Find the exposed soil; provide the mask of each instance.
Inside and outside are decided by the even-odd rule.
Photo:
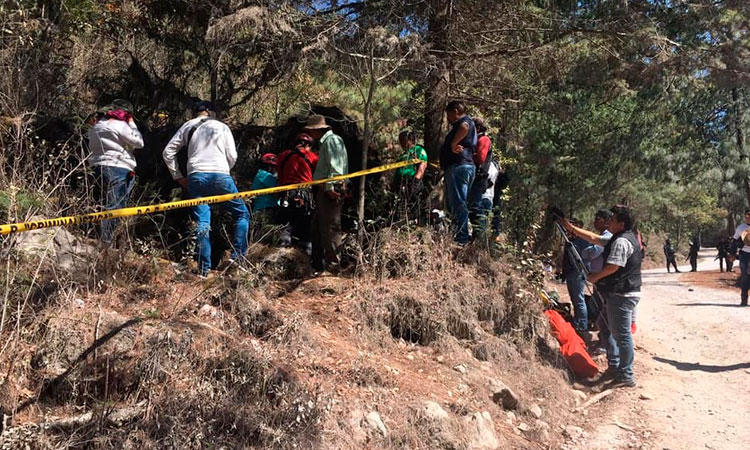
[[[643,448],[650,449],[712,449],[716,450],[745,449],[750,445],[750,429],[747,425],[747,415],[750,396],[747,385],[750,380],[750,359],[747,354],[747,330],[750,325],[750,308],[739,308],[739,290],[732,287],[739,269],[735,267],[735,273],[719,273],[714,249],[702,250],[698,273],[668,274],[663,268],[644,273],[643,297],[638,307],[636,342],[636,377],[639,385],[636,389],[620,390],[603,400],[598,410],[592,409],[588,415],[593,431],[584,439],[569,448],[594,449]]]

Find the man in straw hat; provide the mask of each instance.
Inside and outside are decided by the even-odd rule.
[[[326,271],[332,274],[336,274],[340,268],[339,249],[342,243],[341,216],[345,186],[345,182],[330,182],[316,186],[315,193],[316,208],[312,219],[312,261],[313,269],[319,273]],[[313,174],[313,180],[320,180],[348,173],[348,157],[343,139],[332,132],[324,117],[320,115],[310,115],[303,131],[319,143],[319,159]]]
[[[738,247],[742,246],[739,252],[740,269],[741,299],[741,306],[747,306],[748,302],[748,291],[750,287],[750,275],[748,273],[750,262],[750,209],[746,209],[744,213],[745,223],[740,224],[736,229],[730,251],[731,255],[735,255]]]

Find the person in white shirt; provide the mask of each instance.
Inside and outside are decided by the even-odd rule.
[[[730,250],[730,254],[734,255],[741,244],[742,248],[739,252],[741,296],[741,306],[748,306],[748,291],[750,287],[750,275],[747,270],[750,270],[750,245],[748,245],[750,229],[750,209],[746,209],[744,214],[745,223],[740,224],[736,229],[733,237],[733,241]]]
[[[483,239],[487,238],[487,231],[489,227],[490,215],[492,211],[495,188],[495,183],[499,173],[498,165],[496,161],[491,161],[487,168],[487,177],[486,182],[487,186],[480,198],[471,205],[470,220],[473,226],[472,235],[472,240]]]
[[[133,107],[128,101],[117,99],[111,105],[101,110],[93,125],[87,133],[89,144],[90,154],[87,159],[87,163],[92,169],[95,175],[99,201],[106,210],[122,208],[126,206],[135,181],[136,160],[132,151],[143,148],[144,144],[143,138],[134,122],[132,114]],[[110,243],[117,225],[118,219],[109,219],[101,222],[100,227],[100,237],[103,242]]]
[[[207,101],[199,101],[192,107],[196,117],[188,121],[179,129],[166,146],[163,152],[163,158],[174,179],[188,194],[190,198],[194,198],[239,192],[230,173],[237,159],[237,153],[233,136],[229,127],[215,118],[215,110],[213,104]],[[211,269],[211,244],[210,239],[211,207],[207,203],[192,208],[192,215],[197,224],[195,232],[197,243],[197,256],[199,276],[207,276]],[[247,239],[249,224],[249,212],[241,198],[218,204],[230,212],[235,222],[235,226],[231,258],[233,262],[241,263],[247,250]],[[176,158],[177,153],[187,146],[187,174],[181,173]]]

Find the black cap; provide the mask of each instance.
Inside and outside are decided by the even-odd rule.
[[[197,102],[193,104],[192,109],[195,114],[206,111],[215,111],[215,108],[212,102],[208,101],[197,101]]]

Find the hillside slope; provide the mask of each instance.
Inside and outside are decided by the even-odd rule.
[[[571,389],[563,361],[558,358],[532,285],[508,256],[494,256],[474,248],[458,249],[428,232],[402,235],[380,234],[367,245],[352,274],[338,278],[307,278],[305,257],[294,250],[253,247],[250,270],[203,281],[192,277],[176,264],[126,251],[97,251],[77,260],[70,272],[59,271],[49,258],[19,256],[8,271],[15,277],[8,322],[20,325],[6,334],[1,363],[6,377],[0,397],[6,424],[0,442],[4,448],[82,448],[401,448],[405,449],[558,448],[565,439],[562,430],[582,419],[570,412],[586,395]]]

